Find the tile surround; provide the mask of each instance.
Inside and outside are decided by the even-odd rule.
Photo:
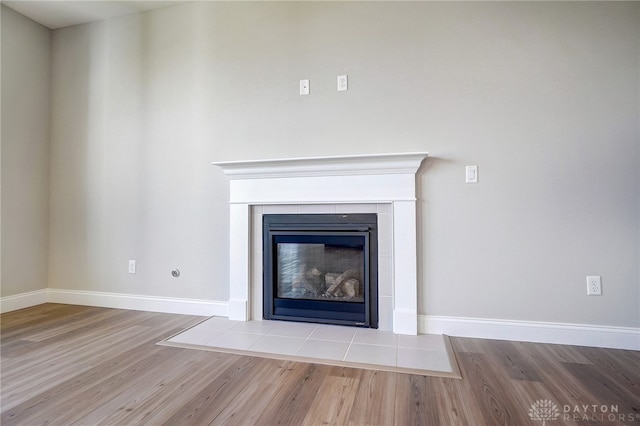
[[[252,240],[250,282],[252,298],[251,298],[250,319],[258,321],[262,319],[263,308],[261,304],[263,292],[262,261],[262,218],[264,214],[331,214],[342,213],[346,214],[365,213],[377,213],[378,221],[378,326],[381,330],[393,330],[393,278],[392,274],[393,266],[393,260],[389,249],[393,237],[390,204],[379,204],[367,203],[343,205],[339,204],[279,205],[257,205],[251,206]]]

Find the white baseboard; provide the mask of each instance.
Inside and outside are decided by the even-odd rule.
[[[418,315],[418,332],[464,337],[586,346],[634,350],[640,350],[640,328],[586,325],[582,324],[541,322]],[[44,289],[0,298],[0,314],[49,302],[123,309],[205,316],[229,316],[229,302],[197,299],[170,298],[150,296],[59,289]]]
[[[140,295],[57,289],[47,289],[45,290],[0,298],[0,305],[3,313],[48,302],[122,309],[204,316],[228,316],[228,302],[194,299],[170,298]]]
[[[582,324],[541,322],[505,320],[419,315],[419,333],[445,334],[451,336],[517,341],[571,345],[636,350],[640,350],[640,328],[604,326]]]
[[[46,289],[38,290],[0,298],[0,313],[3,313],[17,310],[33,306],[45,303],[48,301],[48,290]]]

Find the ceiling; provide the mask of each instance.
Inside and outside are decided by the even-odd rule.
[[[188,1],[184,0],[164,1],[160,0],[146,1],[131,0],[109,1],[77,0],[64,1],[52,0],[35,1],[25,0],[1,0],[3,4],[50,29],[56,29],[74,25],[96,21],[114,17],[127,15],[174,5]]]

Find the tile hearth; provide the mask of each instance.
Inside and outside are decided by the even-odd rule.
[[[160,343],[164,345],[225,352],[246,355],[325,364],[365,368],[407,373],[451,377],[459,377],[457,365],[446,336],[436,335],[400,335],[381,330],[318,324],[277,321],[235,321],[222,317],[213,317]]]

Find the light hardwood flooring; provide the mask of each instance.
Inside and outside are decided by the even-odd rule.
[[[544,418],[547,425],[581,424],[586,425],[640,424],[640,353],[632,351],[461,338],[451,338],[463,380],[302,363],[161,346],[157,342],[201,321],[202,317],[165,314],[67,305],[47,304],[1,315],[1,425],[161,425],[211,424],[264,425],[368,424],[391,425],[541,425]],[[540,412],[541,402],[558,411]]]

